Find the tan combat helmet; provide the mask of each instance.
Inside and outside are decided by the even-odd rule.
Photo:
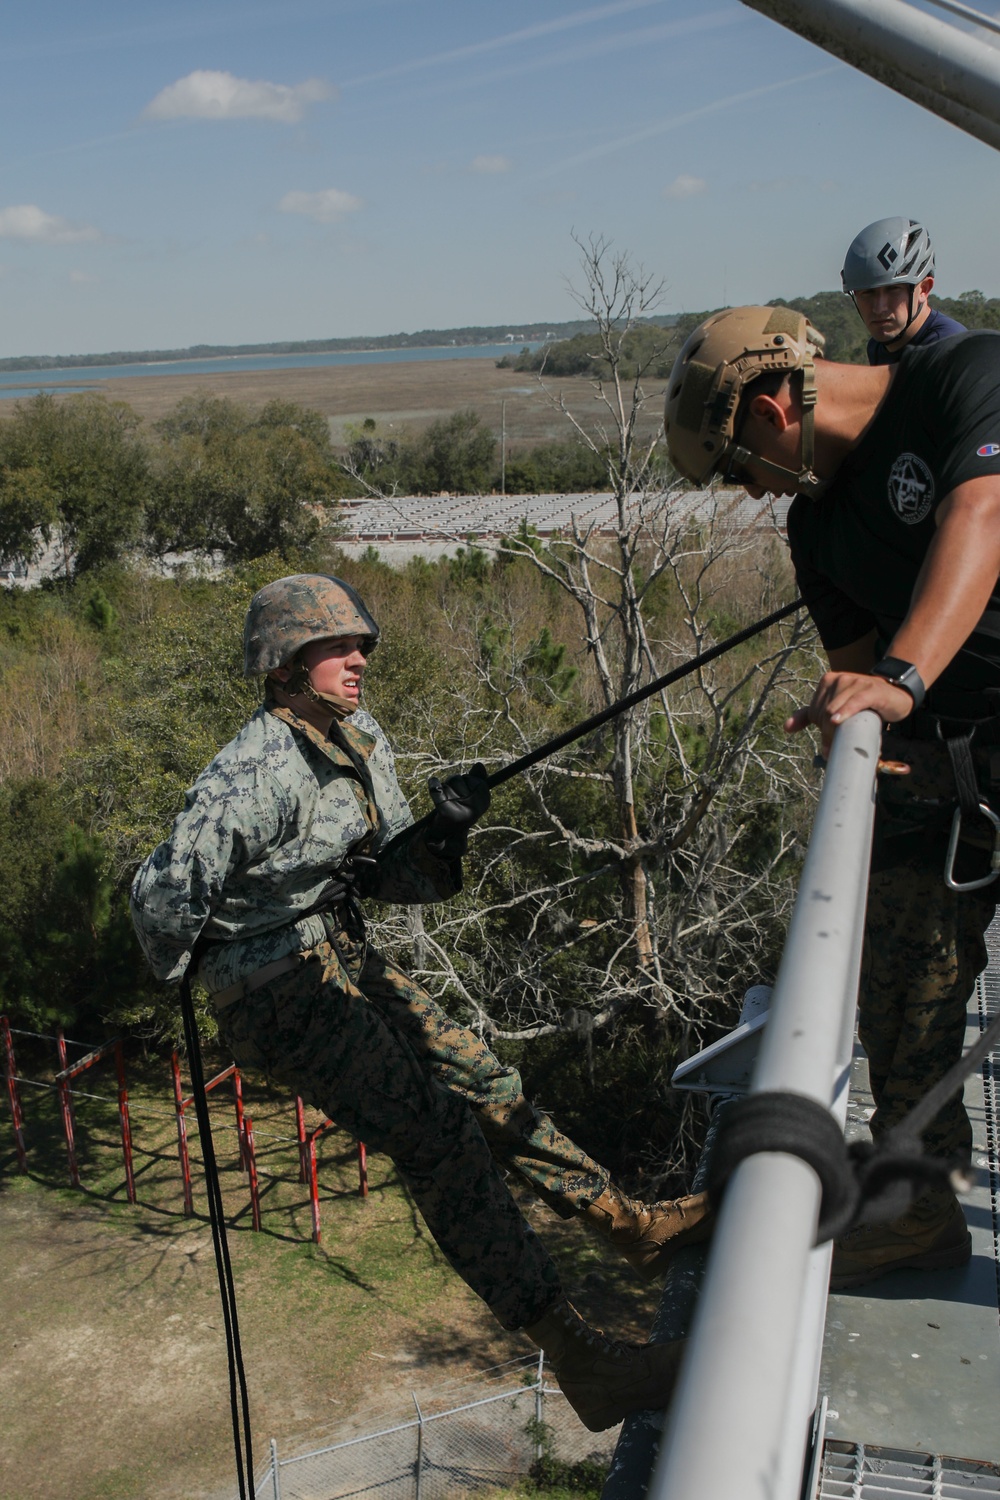
[[[827,487],[813,472],[815,387],[813,358],[821,356],[824,339],[804,315],[786,307],[745,306],[720,312],[705,320],[690,334],[676,360],[667,385],[664,423],[670,460],[679,473],[695,484],[705,484],[713,474],[752,459],[759,470],[784,482],[791,478],[799,492],[817,496]],[[738,442],[735,429],[741,393],[750,382],[767,371],[802,371],[802,450],[800,471],[790,470],[755,455]]]
[[[244,672],[247,677],[259,675],[293,662],[299,651],[311,641],[354,635],[367,638],[363,649],[366,655],[379,640],[379,628],[355,590],[347,583],[333,576],[312,574],[298,574],[276,580],[266,585],[255,594],[248,608],[244,630]]]

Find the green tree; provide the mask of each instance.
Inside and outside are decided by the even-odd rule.
[[[184,399],[156,428],[162,444],[156,458],[156,503],[151,509],[148,528],[150,549],[156,554],[191,551],[215,553],[235,564],[273,552],[284,558],[314,543],[346,485],[331,450],[328,426],[322,415],[288,402],[272,401],[256,412],[226,399],[202,394]]]
[[[84,572],[121,558],[139,541],[150,487],[149,459],[138,416],[126,405],[88,394],[57,402],[50,394],[42,394],[18,404],[12,419],[0,425],[0,553],[32,557],[39,549],[39,540],[60,539],[65,573]]]
[[[494,469],[497,439],[474,410],[464,409],[432,423],[400,456],[400,482],[403,488],[415,494],[432,494],[444,491],[470,494],[482,492],[490,487]]]
[[[126,909],[116,893],[103,843],[76,823],[55,788],[44,780],[7,783],[0,794],[0,940],[5,958],[0,973],[0,1005],[8,1014],[30,1027],[77,1026],[97,1038],[114,1009],[112,998],[119,991],[143,984]]]

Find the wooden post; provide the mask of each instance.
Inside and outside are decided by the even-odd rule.
[[[177,1125],[179,1157],[182,1175],[185,1217],[193,1216],[193,1199],[185,1111],[185,1102],[181,1084],[180,1065],[177,1050],[172,1053],[172,1068]]]
[[[6,1015],[0,1017],[0,1033],[2,1033],[4,1057],[4,1075],[7,1089],[8,1101],[12,1117],[19,1171],[26,1174],[28,1170],[23,1121],[17,1084],[17,1072],[10,1025]]]
[[[136,1204],[136,1192],[134,1176],[130,1119],[122,1043],[118,1041],[115,1045],[115,1057],[118,1087],[118,1106],[126,1180],[126,1188],[128,1200],[131,1204]]]

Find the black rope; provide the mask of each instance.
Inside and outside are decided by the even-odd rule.
[[[591,732],[654,694],[663,690],[797,611],[803,606],[803,599],[798,598],[733,635],[717,645],[697,654],[683,664],[619,700],[606,709],[571,728],[491,774],[488,779],[491,788],[498,786]]]
[[[202,1143],[209,1211],[226,1335],[232,1420],[240,1500],[246,1500],[253,1495],[254,1476],[248,1392],[240,1339],[234,1278],[230,1259],[221,1189],[214,1149],[198,1034],[190,981],[186,973],[181,982],[181,1010],[198,1125]]]
[[[813,1167],[822,1185],[822,1197],[816,1243],[838,1238],[859,1222],[884,1222],[903,1214],[918,1193],[932,1187],[950,1187],[954,1163],[923,1154],[921,1135],[936,1115],[1000,1041],[1000,1020],[997,1016],[963,1057],[928,1091],[908,1115],[876,1143],[861,1141],[848,1144],[830,1110],[814,1099],[784,1091],[763,1091],[727,1104],[722,1111],[709,1168],[709,1192],[717,1207],[730,1177],[741,1161],[762,1151],[793,1155]]]
[[[487,784],[491,789],[499,786],[608,722],[649,697],[663,690],[799,610],[804,604],[803,598],[797,598],[709,649],[696,655],[683,664],[617,701],[604,710],[581,722],[488,775]],[[415,832],[428,827],[434,815],[430,813],[402,830],[379,852],[383,856],[395,843],[410,839]]]

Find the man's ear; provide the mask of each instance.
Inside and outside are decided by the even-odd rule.
[[[267,674],[269,678],[276,680],[279,684],[285,684],[291,675],[291,667],[284,665],[273,669]]]
[[[759,394],[751,398],[749,405],[749,412],[755,418],[771,426],[778,432],[783,433],[789,425],[789,413],[777,397],[764,394]]]
[[[924,278],[921,282],[916,285],[916,292],[919,305],[925,304],[934,286],[934,277],[931,275]]]

